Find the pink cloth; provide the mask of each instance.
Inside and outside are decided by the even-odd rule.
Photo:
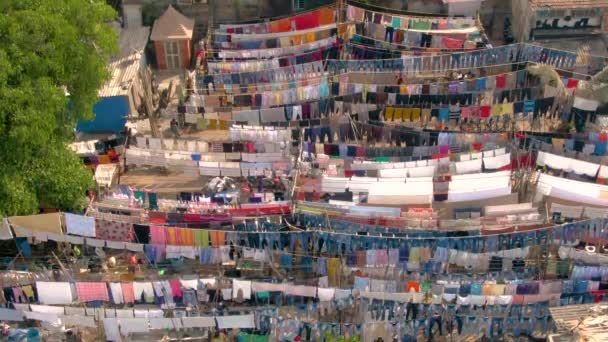
[[[125,304],[134,303],[135,299],[134,296],[133,283],[121,283],[123,298]]]
[[[182,293],[180,280],[178,279],[174,279],[170,281],[170,283],[172,291],[174,297],[182,297]]]
[[[150,226],[150,243],[153,244],[159,244],[163,245],[167,243],[166,242],[165,228],[160,226]]]
[[[105,301],[109,301],[108,291],[107,286],[105,282],[79,282],[75,284],[79,300],[82,302],[99,301],[97,300]]]
[[[388,253],[386,249],[376,250],[376,266],[384,266],[388,265]]]
[[[443,37],[442,41],[445,48],[452,49],[462,49],[464,44],[464,40],[459,39],[455,39],[447,37]]]

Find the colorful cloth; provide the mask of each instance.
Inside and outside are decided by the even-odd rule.
[[[105,301],[109,301],[108,291],[107,286],[105,282],[79,282],[75,284],[79,300],[82,302],[99,301],[97,300]]]
[[[114,241],[123,241],[130,242],[134,240],[134,231],[131,223],[110,221],[103,219],[98,218],[94,221],[96,221],[96,238],[98,239]]]

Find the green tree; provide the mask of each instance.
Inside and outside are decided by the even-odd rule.
[[[1,0],[0,5],[0,215],[34,214],[41,205],[65,209],[81,209],[85,203],[84,194],[93,184],[92,176],[75,154],[66,147],[73,138],[73,130],[78,119],[93,119],[92,107],[98,97],[98,90],[110,76],[107,67],[108,58],[117,51],[117,36],[109,24],[116,17],[116,12],[102,0]]]

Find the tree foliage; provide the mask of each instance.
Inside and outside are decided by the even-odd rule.
[[[33,214],[42,205],[64,209],[77,209],[83,207],[85,191],[93,185],[91,172],[87,170],[77,156],[66,147],[73,138],[73,131],[78,118],[92,119],[93,115],[92,108],[97,99],[98,90],[110,76],[107,67],[108,58],[117,50],[117,36],[109,24],[115,17],[115,11],[102,0],[2,0],[0,4],[0,215]]]

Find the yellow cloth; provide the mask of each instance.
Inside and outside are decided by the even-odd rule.
[[[395,108],[394,119],[394,121],[401,121],[403,120],[403,116],[404,108]]]
[[[404,95],[407,94],[408,89],[407,86],[408,85],[402,84],[400,86],[400,94]]]
[[[559,148],[563,148],[565,144],[565,139],[562,139],[552,138],[552,145]]]
[[[53,233],[58,234],[63,234],[61,222],[61,213],[47,213],[49,214],[44,214],[24,216],[15,216],[9,217],[9,221],[12,225],[16,225],[21,227],[35,231],[41,231]]]
[[[329,258],[327,259],[328,273],[328,278],[329,286],[338,286],[340,281],[341,266],[341,262],[339,258]]]
[[[513,103],[506,103],[502,104],[502,109],[501,113],[504,115],[505,114],[513,114],[514,112],[514,110]]]
[[[412,113],[413,109],[411,108],[404,108],[403,115],[403,121],[411,121]]]
[[[506,285],[502,284],[495,284],[493,288],[493,295],[496,296],[501,296],[505,294],[505,291]]]
[[[21,288],[22,290],[28,298],[32,298],[34,297],[34,293],[31,285],[26,285]]]
[[[384,117],[386,122],[387,121],[393,121],[393,117],[395,110],[395,108],[393,107],[386,107]]]
[[[502,104],[494,104],[496,105],[492,105],[491,110],[491,115],[493,116],[497,116],[501,115],[502,111]]]
[[[412,111],[412,121],[420,121],[421,115],[421,108],[413,108]]]

